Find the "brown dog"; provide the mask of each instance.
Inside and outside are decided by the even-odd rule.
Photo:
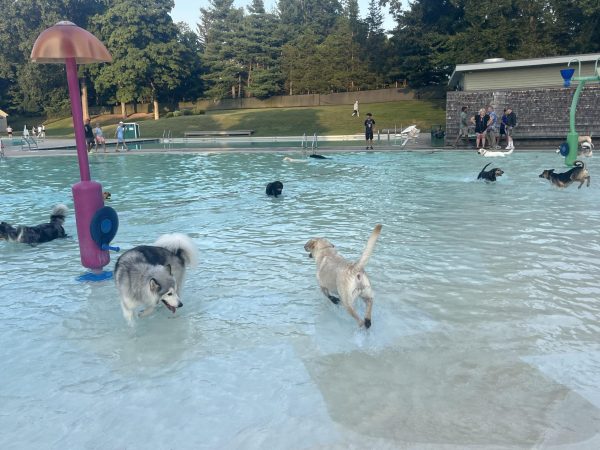
[[[333,245],[326,238],[312,238],[304,246],[310,257],[314,258],[317,266],[317,280],[324,295],[336,304],[341,300],[343,305],[362,328],[363,324],[368,329],[371,325],[371,316],[373,301],[373,294],[370,283],[364,268],[367,263],[382,229],[382,225],[378,224],[373,231],[359,260],[354,263],[347,262],[342,256],[338,254]],[[354,304],[358,296],[362,298],[366,305],[366,311],[364,321],[359,317],[354,308]],[[339,298],[333,295],[337,294]]]
[[[543,171],[538,177],[547,179],[554,185],[561,188],[567,187],[572,183],[576,181],[580,181],[579,190],[586,181],[589,188],[591,179],[588,171],[582,161],[576,160],[573,168],[566,172],[560,173],[554,173],[554,169],[548,169]]]

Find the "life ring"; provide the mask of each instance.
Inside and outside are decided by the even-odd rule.
[[[113,208],[105,206],[96,211],[90,223],[90,234],[93,240],[100,249],[105,250],[116,234],[118,229],[119,222],[117,213]]]

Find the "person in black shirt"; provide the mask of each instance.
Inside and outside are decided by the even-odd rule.
[[[370,144],[370,148],[372,151],[373,147],[373,130],[375,123],[371,113],[366,113],[367,118],[364,123],[365,127],[365,135],[367,147],[365,148],[368,150]]]
[[[95,144],[95,139],[94,135],[93,130],[90,124],[90,119],[88,118],[85,122],[84,129],[87,148],[87,151],[90,152],[94,146]]]

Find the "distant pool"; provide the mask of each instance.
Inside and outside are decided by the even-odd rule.
[[[272,153],[95,155],[90,158],[92,177],[113,193],[110,205],[119,212],[120,229],[114,243],[125,249],[152,242],[160,233],[187,232],[199,246],[200,265],[188,273],[181,310],[174,316],[163,308],[131,329],[125,324],[113,282],[83,284],[74,280],[82,271],[75,237],[31,247],[0,242],[0,282],[4,308],[0,308],[1,376],[0,448],[331,449],[600,448],[600,192],[598,160],[587,159],[593,180],[590,188],[557,190],[537,176],[545,168],[567,169],[555,153],[529,152],[493,160],[465,152],[327,153],[332,159],[286,164],[281,151]],[[72,209],[71,189],[79,174],[74,155],[48,158],[14,158],[0,161],[1,220],[33,225],[46,219],[53,204],[64,201]],[[323,298],[316,284],[314,264],[301,248],[310,236],[327,236],[350,260],[360,254],[375,223],[385,225],[367,269],[376,292],[372,329],[359,331],[350,315]],[[475,181],[476,174],[488,161],[506,172],[495,185]],[[285,183],[283,198],[265,197],[265,183],[278,179]],[[65,225],[68,234],[76,235],[72,210]]]

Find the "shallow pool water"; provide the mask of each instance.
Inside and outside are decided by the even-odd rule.
[[[70,188],[79,175],[75,157],[17,158],[0,161],[1,220],[32,225],[46,220],[54,203],[64,202],[72,209],[65,225],[69,238],[33,247],[0,241],[0,283],[4,307],[0,309],[0,449],[63,448],[108,449],[259,449],[538,448],[595,449],[600,447],[600,215],[597,159],[586,159],[592,175],[592,187],[557,189],[537,176],[545,168],[567,169],[555,152],[517,152],[508,158],[486,159],[467,152],[333,153],[331,159],[285,164],[281,153],[92,155],[91,175],[113,194],[109,204],[119,212],[120,229],[113,243],[125,249],[153,242],[161,233],[187,232],[199,247],[200,265],[188,272],[180,310],[174,316],[163,307],[131,328],[122,317],[117,292],[112,280],[94,284],[75,281],[81,272]],[[347,313],[324,298],[317,287],[314,263],[302,248],[310,237],[327,236],[348,259],[358,258],[375,223],[383,223],[383,230],[367,269],[375,291],[372,329],[361,330]],[[506,172],[495,184],[475,181],[477,173],[488,161]],[[285,183],[283,198],[265,197],[265,184],[278,178]]]

